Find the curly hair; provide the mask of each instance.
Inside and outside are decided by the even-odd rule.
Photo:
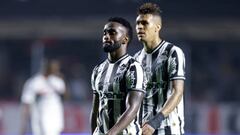
[[[153,3],[144,3],[144,4],[140,6],[137,13],[139,14],[137,15],[142,14],[151,14],[161,16],[161,12],[160,8],[157,4]]]
[[[116,22],[122,24],[125,28],[126,26],[126,28],[128,31],[127,36],[128,34],[129,40],[128,44],[129,43],[130,43],[132,39],[133,35],[133,32],[131,24],[125,19],[121,17],[112,17],[108,19],[108,22]]]

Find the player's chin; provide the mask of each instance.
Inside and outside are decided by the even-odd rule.
[[[138,36],[138,40],[141,42],[144,42],[145,40],[145,38],[141,36]]]
[[[106,46],[111,46],[113,44],[109,42],[103,42],[103,47]]]

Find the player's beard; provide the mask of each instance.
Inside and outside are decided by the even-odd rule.
[[[115,51],[116,50],[120,48],[121,44],[122,43],[117,42],[112,44],[110,43],[103,43],[103,48],[104,52],[110,53]]]

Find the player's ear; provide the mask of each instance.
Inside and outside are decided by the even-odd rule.
[[[161,24],[158,24],[157,27],[158,31],[162,30],[161,29]]]
[[[156,24],[155,31],[155,32],[159,32],[161,29],[161,24]]]
[[[122,45],[123,44],[127,44],[129,41],[129,39],[126,35],[123,39]]]
[[[161,18],[159,17],[155,17],[155,23],[156,21],[155,25],[156,23],[155,32],[159,32],[161,29],[162,25]]]

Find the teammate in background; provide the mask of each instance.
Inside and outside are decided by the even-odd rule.
[[[93,99],[93,106],[91,116],[91,123],[92,133],[95,135],[125,135],[129,134],[134,135],[142,135],[141,128],[139,121],[139,112],[143,97],[145,93],[144,89],[144,74],[141,65],[137,62],[132,57],[127,54],[127,47],[132,38],[132,29],[128,21],[122,18],[116,17],[114,18],[110,18],[104,27],[103,32],[103,39],[102,37],[104,51],[108,54],[108,58],[102,63],[94,68],[92,75],[92,79]]]
[[[136,53],[135,56],[136,60],[140,62],[144,69],[147,77],[147,82],[146,95],[143,101],[142,125],[143,135],[180,135],[184,134],[184,114],[183,97],[185,74],[185,58],[184,54],[180,48],[166,41],[160,37],[160,32],[162,25],[162,21],[159,7],[155,4],[151,3],[144,3],[138,10],[138,15],[136,19],[136,30],[138,39],[143,45],[143,49]]]
[[[21,99],[23,110],[22,128],[21,135],[25,134],[29,119],[30,117],[33,135],[60,135],[63,129],[64,119],[63,108],[61,99],[61,95],[63,95],[65,91],[65,85],[64,81],[60,76],[60,66],[58,60],[48,60],[43,64],[43,68],[42,72],[35,75],[26,81],[24,86],[22,95]]]

